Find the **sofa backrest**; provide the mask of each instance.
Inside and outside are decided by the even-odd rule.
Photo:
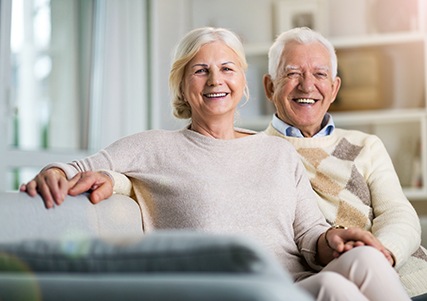
[[[31,239],[49,239],[54,240],[92,237],[97,238],[128,236],[137,236],[143,234],[143,228],[140,208],[134,200],[128,197],[116,194],[94,206],[88,199],[87,195],[81,195],[74,197],[68,196],[62,204],[51,209],[46,209],[40,196],[31,197],[21,192],[0,192],[0,242],[16,242]]]

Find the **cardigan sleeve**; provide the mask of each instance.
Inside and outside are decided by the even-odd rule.
[[[421,238],[421,229],[419,219],[415,210],[404,194],[397,175],[390,157],[385,147],[379,138],[375,136],[370,136],[369,145],[369,149],[371,170],[367,180],[370,188],[373,213],[372,232],[384,245],[388,249],[392,252],[396,260],[396,267],[398,270],[416,250],[420,246]]]

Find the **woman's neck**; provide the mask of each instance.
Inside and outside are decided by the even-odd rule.
[[[209,124],[200,122],[193,120],[189,128],[190,129],[208,137],[211,137],[217,139],[221,139],[226,140],[239,138],[249,135],[246,133],[239,132],[234,129],[234,125],[229,123],[215,123]]]

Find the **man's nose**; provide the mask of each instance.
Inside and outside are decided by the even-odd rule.
[[[304,74],[306,75],[301,76],[299,80],[299,89],[304,92],[310,92],[314,90],[315,84],[314,78],[312,75],[308,75]]]

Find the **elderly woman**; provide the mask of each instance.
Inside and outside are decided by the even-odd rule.
[[[346,229],[330,228],[316,204],[316,198],[298,156],[292,146],[283,139],[234,127],[234,118],[237,106],[247,89],[245,76],[246,62],[241,41],[231,32],[225,29],[201,28],[189,32],[178,45],[170,74],[170,82],[173,98],[174,113],[177,117],[192,119],[188,127],[175,131],[151,130],[123,138],[90,157],[67,164],[58,163],[47,166],[30,183],[22,185],[21,189],[31,195],[41,194],[48,208],[61,203],[67,193],[72,195],[91,190],[91,200],[95,203],[111,195],[114,189],[116,193],[133,193],[141,207],[145,232],[161,229],[191,229],[213,233],[231,233],[251,236],[270,249],[299,284],[319,300],[409,300],[395,272],[388,263],[385,249],[370,232],[359,229]]]

